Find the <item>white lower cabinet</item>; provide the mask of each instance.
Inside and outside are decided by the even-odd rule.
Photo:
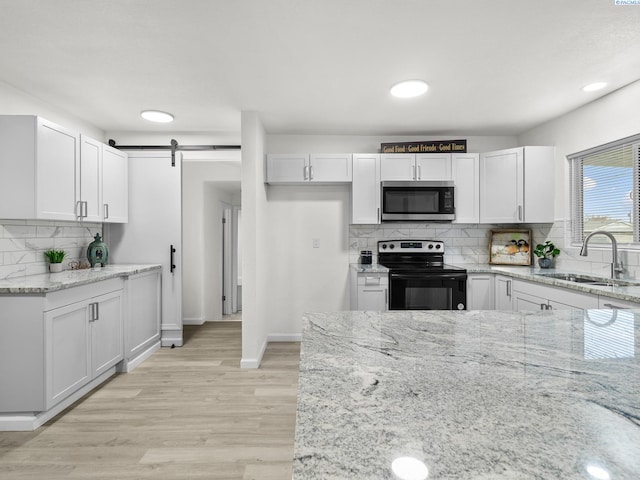
[[[118,277],[43,294],[14,294],[0,295],[0,383],[0,430],[33,430],[52,418],[115,373],[117,369],[129,371],[160,347],[160,268],[124,277]]]
[[[495,309],[502,311],[509,311],[513,310],[513,293],[512,295],[513,280],[509,277],[501,275],[496,275],[495,280],[494,289],[495,293],[494,300]]]
[[[368,273],[352,272],[351,285],[351,309],[363,311],[384,311],[388,310],[388,288],[389,286],[387,273]]]
[[[45,409],[49,409],[85,384],[104,373],[123,359],[123,293],[121,289],[67,305],[45,312],[44,317],[45,321],[46,395]]]
[[[467,310],[494,310],[494,274],[468,273],[467,284]]]
[[[130,371],[151,355],[155,351],[160,348],[161,314],[161,269],[129,276],[125,281],[126,317],[124,336],[125,356],[121,371]]]
[[[568,309],[581,310],[598,308],[598,296],[557,287],[553,287],[535,283],[517,280],[513,280],[512,293],[513,311],[561,309],[565,310]]]

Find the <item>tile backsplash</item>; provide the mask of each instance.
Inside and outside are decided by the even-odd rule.
[[[600,276],[610,276],[611,250],[608,243],[603,244],[603,248],[598,248],[594,244],[590,244],[588,257],[580,257],[578,247],[565,247],[565,221],[557,221],[553,224],[497,225],[462,224],[412,223],[390,223],[379,225],[350,225],[349,234],[349,261],[357,264],[361,250],[371,250],[374,254],[374,261],[377,260],[376,250],[378,240],[413,239],[441,240],[445,242],[445,262],[454,264],[467,265],[487,264],[489,260],[489,245],[492,229],[527,228],[532,231],[532,246],[550,239],[562,252],[555,260],[554,266],[559,269],[588,273]],[[640,251],[620,249],[619,255],[624,265],[625,271],[622,277],[640,279]],[[532,265],[537,267],[537,257],[532,256]]]
[[[102,223],[84,223],[38,220],[0,220],[0,279],[14,278],[24,276],[48,272],[48,264],[43,252],[51,248],[64,249],[67,253],[63,265],[65,270],[69,268],[69,262],[78,261],[86,261],[86,249],[93,240],[96,233],[102,234]]]

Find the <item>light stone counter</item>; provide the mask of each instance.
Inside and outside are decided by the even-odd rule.
[[[388,268],[382,265],[375,263],[371,264],[367,264],[351,263],[350,268],[358,273],[362,273],[366,274],[370,273],[372,274],[376,273],[380,273],[384,274],[389,272]]]
[[[130,265],[126,265],[109,265],[99,268],[75,270],[69,270],[58,273],[52,273],[33,275],[12,279],[0,280],[0,294],[41,294],[92,283],[98,282],[112,278],[129,276],[135,274],[162,268],[160,264]]]
[[[293,480],[364,479],[368,480],[402,478],[393,475],[390,464],[400,456],[411,456],[427,464],[430,479],[482,480],[573,479],[637,480],[640,466],[640,311],[591,310],[586,313],[566,310],[533,312],[433,311],[347,312],[305,315],[299,380]]]
[[[639,284],[635,286],[602,286],[578,283],[554,278],[545,277],[544,274],[565,273],[580,273],[578,272],[568,272],[563,270],[549,269],[542,270],[534,267],[500,266],[485,264],[479,265],[458,265],[467,269],[467,274],[480,273],[488,273],[504,275],[523,280],[570,289],[582,292],[614,298],[631,302],[640,303],[640,281],[630,280]]]

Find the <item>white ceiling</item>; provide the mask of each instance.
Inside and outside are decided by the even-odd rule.
[[[470,135],[517,134],[640,79],[640,6],[618,6],[611,0],[114,0],[0,0],[0,80],[108,131],[238,133],[241,110],[259,111],[268,133],[415,135],[453,132]],[[411,100],[392,98],[387,90],[395,81],[419,77],[431,84],[426,96]],[[175,122],[168,126],[153,125],[139,118],[139,112],[150,107],[175,113]],[[584,94],[579,88],[596,80],[609,82],[605,91]]]

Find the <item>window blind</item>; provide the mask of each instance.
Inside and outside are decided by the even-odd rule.
[[[572,239],[573,243],[581,243],[588,233],[598,230],[604,230],[613,234],[620,244],[637,244],[639,240],[640,219],[639,208],[639,196],[640,134],[569,156],[571,164],[570,187],[571,197]],[[593,241],[607,243],[607,238],[596,236]]]

